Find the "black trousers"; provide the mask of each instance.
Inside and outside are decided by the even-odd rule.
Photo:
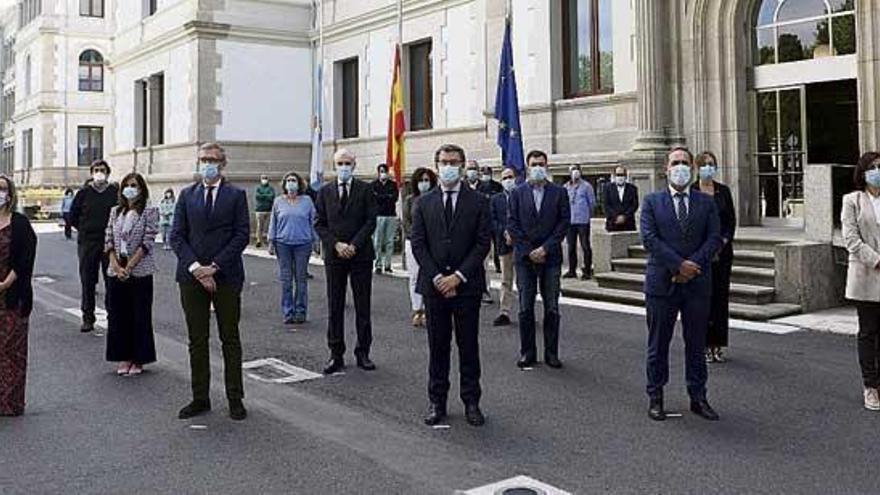
[[[64,221],[64,235],[67,240],[72,239],[72,226],[70,222],[70,218],[71,214],[69,213],[62,213],[62,217]]]
[[[880,388],[880,303],[868,302],[857,302],[856,306],[859,323],[858,338],[858,357],[865,388]]]
[[[213,294],[208,293],[200,284],[193,282],[179,284],[181,301],[188,329],[190,362],[193,398],[199,401],[208,401],[210,394],[210,359],[209,355],[210,311],[212,302],[216,315],[224,363],[224,375],[227,398],[231,400],[244,398],[242,378],[242,348],[240,339],[239,324],[241,313],[241,287],[227,285],[219,285]]]
[[[140,365],[156,362],[156,354],[152,322],[153,286],[153,276],[131,277],[124,282],[112,277],[108,278],[108,294],[107,299],[108,325],[106,359],[112,362],[130,361]]]
[[[335,263],[325,265],[329,311],[328,322],[328,346],[334,358],[341,358],[345,353],[345,304],[348,282],[350,278],[354,303],[356,318],[357,343],[355,349],[355,355],[369,356],[372,340],[371,313],[372,271],[372,261],[354,263]]]
[[[727,347],[729,332],[729,300],[732,265],[732,258],[713,262],[711,266],[712,274],[712,290],[709,321],[706,342],[706,347]]]
[[[577,245],[579,240],[583,253],[583,261],[584,259],[583,271],[584,275],[590,275],[592,266],[592,254],[590,234],[590,224],[582,225],[570,225],[566,237],[566,242],[568,247],[569,269],[569,273],[577,273],[578,257]]]
[[[429,378],[428,391],[430,402],[445,406],[450,386],[449,380],[451,353],[451,341],[454,334],[459,353],[460,381],[460,397],[465,404],[478,406],[481,396],[480,378],[481,372],[479,345],[479,317],[481,301],[478,297],[456,297],[451,299],[435,298],[425,298],[426,320],[429,348]]]
[[[106,273],[109,265],[109,259],[105,252],[105,246],[103,241],[81,240],[78,244],[79,272],[81,284],[81,309],[83,322],[94,324],[96,320],[95,314],[96,298],[96,286],[100,273],[103,277],[105,288],[105,298],[104,305],[107,306],[106,296],[107,292],[108,280]]]

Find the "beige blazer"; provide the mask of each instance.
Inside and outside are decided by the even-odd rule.
[[[849,253],[846,292],[846,299],[859,301],[880,302],[880,271],[876,268],[880,260],[880,228],[869,195],[862,191],[855,191],[844,196],[841,216],[843,237]]]

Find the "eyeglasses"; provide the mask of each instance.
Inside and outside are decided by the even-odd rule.
[[[678,166],[682,165],[689,166],[691,165],[689,161],[681,160],[677,160],[679,161],[674,161],[669,165],[674,166]]]
[[[353,166],[353,162],[347,161],[341,161],[336,163],[336,166]]]
[[[459,167],[464,163],[461,161],[439,161],[438,160],[437,165],[442,166],[448,166]]]
[[[201,158],[199,163],[206,164],[216,164],[218,165],[223,163],[223,159],[207,158]]]

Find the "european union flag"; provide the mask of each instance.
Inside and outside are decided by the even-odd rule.
[[[520,121],[520,117],[511,38],[511,25],[509,17],[506,23],[504,39],[502,47],[499,75],[496,98],[495,118],[498,122],[498,127],[497,143],[502,151],[502,167],[514,168],[519,182],[525,178],[525,166]]]

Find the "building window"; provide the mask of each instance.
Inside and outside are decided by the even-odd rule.
[[[0,160],[2,160],[2,168],[7,175],[11,173],[15,170],[15,161],[14,157],[15,149],[14,144],[8,143],[3,145],[4,146],[0,155]]]
[[[80,16],[93,17],[104,17],[104,0],[80,0]]]
[[[855,0],[763,0],[757,11],[756,25],[754,42],[757,56],[756,65],[775,64],[823,58],[832,56],[856,54]]]
[[[433,105],[432,74],[432,44],[430,40],[409,45],[407,49],[408,54],[409,106],[409,119],[410,129],[414,131],[432,129]]]
[[[41,12],[41,0],[22,0],[18,3],[19,19],[19,23],[20,27],[24,27],[34,20]]]
[[[341,78],[342,138],[355,138],[359,136],[359,85],[358,62],[356,58],[339,63]]]
[[[164,124],[165,120],[164,107],[164,74],[157,74],[135,82],[135,141],[137,146],[141,147],[164,144]]]
[[[96,127],[82,126],[78,128],[78,165],[84,167],[89,167],[94,161],[103,158],[103,127]]]
[[[143,4],[143,17],[145,18],[153,15],[156,13],[158,0],[142,0]]]
[[[24,77],[25,79],[24,84],[25,96],[29,96],[31,94],[32,86],[32,64],[31,57],[27,56],[25,60]]]
[[[599,94],[614,93],[613,76],[613,42],[611,0],[563,0],[563,54],[564,88],[565,96],[569,98]]]
[[[87,50],[80,55],[79,62],[79,91],[103,92],[104,65],[102,56],[96,50]]]
[[[28,170],[33,168],[33,129],[30,129],[23,131],[22,135],[23,153],[23,163],[24,169]]]

